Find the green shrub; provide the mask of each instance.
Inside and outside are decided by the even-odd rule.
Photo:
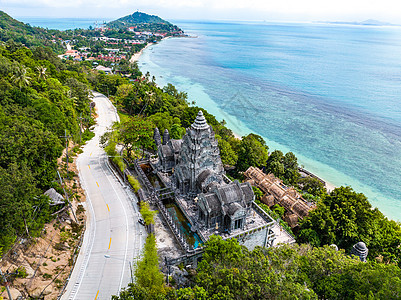
[[[151,210],[149,205],[147,202],[143,202],[143,200],[140,205],[140,212],[144,220],[147,225],[154,224],[154,215],[157,214],[157,211],[155,211]]]
[[[112,161],[117,165],[121,172],[124,172],[125,167],[125,163],[123,162],[122,158],[118,157],[112,157]]]
[[[110,156],[116,156],[117,154],[116,150],[115,149],[116,143],[114,142],[109,142],[109,143],[104,149],[107,155]]]
[[[89,130],[85,130],[85,132],[83,132],[82,137],[82,142],[84,142],[92,139],[95,135],[95,133]]]
[[[65,242],[71,237],[71,233],[66,231],[64,231],[60,233],[60,236],[61,242]]]
[[[128,180],[130,184],[136,193],[140,188],[141,188],[141,186],[139,182],[134,176],[130,175],[128,175]]]
[[[272,210],[278,214],[282,219],[283,217],[285,212],[285,208],[279,205],[280,204],[275,204],[272,208]]]
[[[25,267],[22,266],[18,267],[16,271],[19,273],[15,276],[18,278],[25,278],[27,277],[27,273]]]
[[[79,204],[77,207],[76,212],[76,214],[80,214],[85,212],[85,210],[83,206],[84,205]]]
[[[76,234],[79,234],[82,230],[84,226],[85,225],[81,225],[75,222],[72,222],[71,224],[72,232]],[[78,209],[77,210],[78,212]]]

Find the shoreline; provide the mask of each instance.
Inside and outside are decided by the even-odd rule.
[[[158,44],[156,43],[151,43],[153,42],[149,43],[143,48],[138,52],[134,53],[131,57],[129,61],[130,63],[134,63],[134,62],[138,61],[142,54],[144,50],[151,46],[151,45]],[[171,37],[169,36],[165,37],[163,37],[160,41],[160,42],[169,38]]]
[[[336,186],[330,182],[329,182],[323,178],[313,173],[308,170],[304,169],[307,171],[318,178],[319,178],[325,182],[325,187],[328,193],[330,193],[338,186]],[[231,129],[232,128],[226,127],[229,129],[233,132],[234,137],[240,140],[242,139],[241,135]]]
[[[337,186],[318,175],[307,170],[309,172],[315,176],[321,179],[325,182],[325,187],[328,193],[329,193],[334,190]],[[147,45],[140,51],[136,53],[131,57],[130,62],[132,63],[139,60],[144,50],[154,44],[155,43],[150,43]],[[233,133],[234,137],[239,139],[240,141],[242,138],[242,137],[239,133],[235,131],[227,125],[226,125],[228,129],[230,129]],[[164,37],[160,42],[166,39],[171,38],[169,37]],[[258,134],[252,130],[251,129],[252,133]],[[301,162],[299,162],[300,167],[301,166]]]
[[[154,44],[152,43],[150,43],[148,44],[138,52],[134,53],[131,57],[129,61],[130,63],[134,63],[134,62],[138,61],[144,50],[151,46],[152,45]]]

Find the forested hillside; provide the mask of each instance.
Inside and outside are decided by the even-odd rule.
[[[41,195],[45,190],[55,185],[57,165],[57,160],[61,155],[65,142],[63,138],[66,130],[69,135],[79,137],[78,117],[80,113],[88,115],[89,109],[88,105],[90,100],[85,75],[76,66],[63,64],[52,52],[41,47],[28,48],[12,41],[0,44],[0,198],[0,251],[10,246],[18,235],[35,235],[42,229],[44,222],[48,221],[52,210],[49,205],[49,199]]]
[[[0,10],[0,41],[6,42],[11,40],[17,43],[21,43],[28,47],[33,47],[39,46],[48,47],[56,51],[62,50],[63,48],[60,41],[53,39],[55,33],[56,34],[60,32],[56,30],[50,30],[42,28],[36,27],[32,27],[29,25],[18,21],[14,19],[4,12]]]

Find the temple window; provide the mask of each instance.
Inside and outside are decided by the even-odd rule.
[[[234,229],[237,229],[242,227],[242,221],[244,220],[240,219],[236,219],[238,220],[235,220],[234,227]]]

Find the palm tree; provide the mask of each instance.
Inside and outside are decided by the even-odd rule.
[[[46,74],[47,68],[43,66],[37,66],[36,69],[38,72],[38,80],[42,78],[44,80],[46,80],[47,75]]]
[[[21,92],[22,87],[24,87],[30,84],[30,82],[31,78],[27,75],[27,69],[23,67],[17,67],[15,71],[15,73],[12,77],[13,80],[15,84],[17,84]]]

